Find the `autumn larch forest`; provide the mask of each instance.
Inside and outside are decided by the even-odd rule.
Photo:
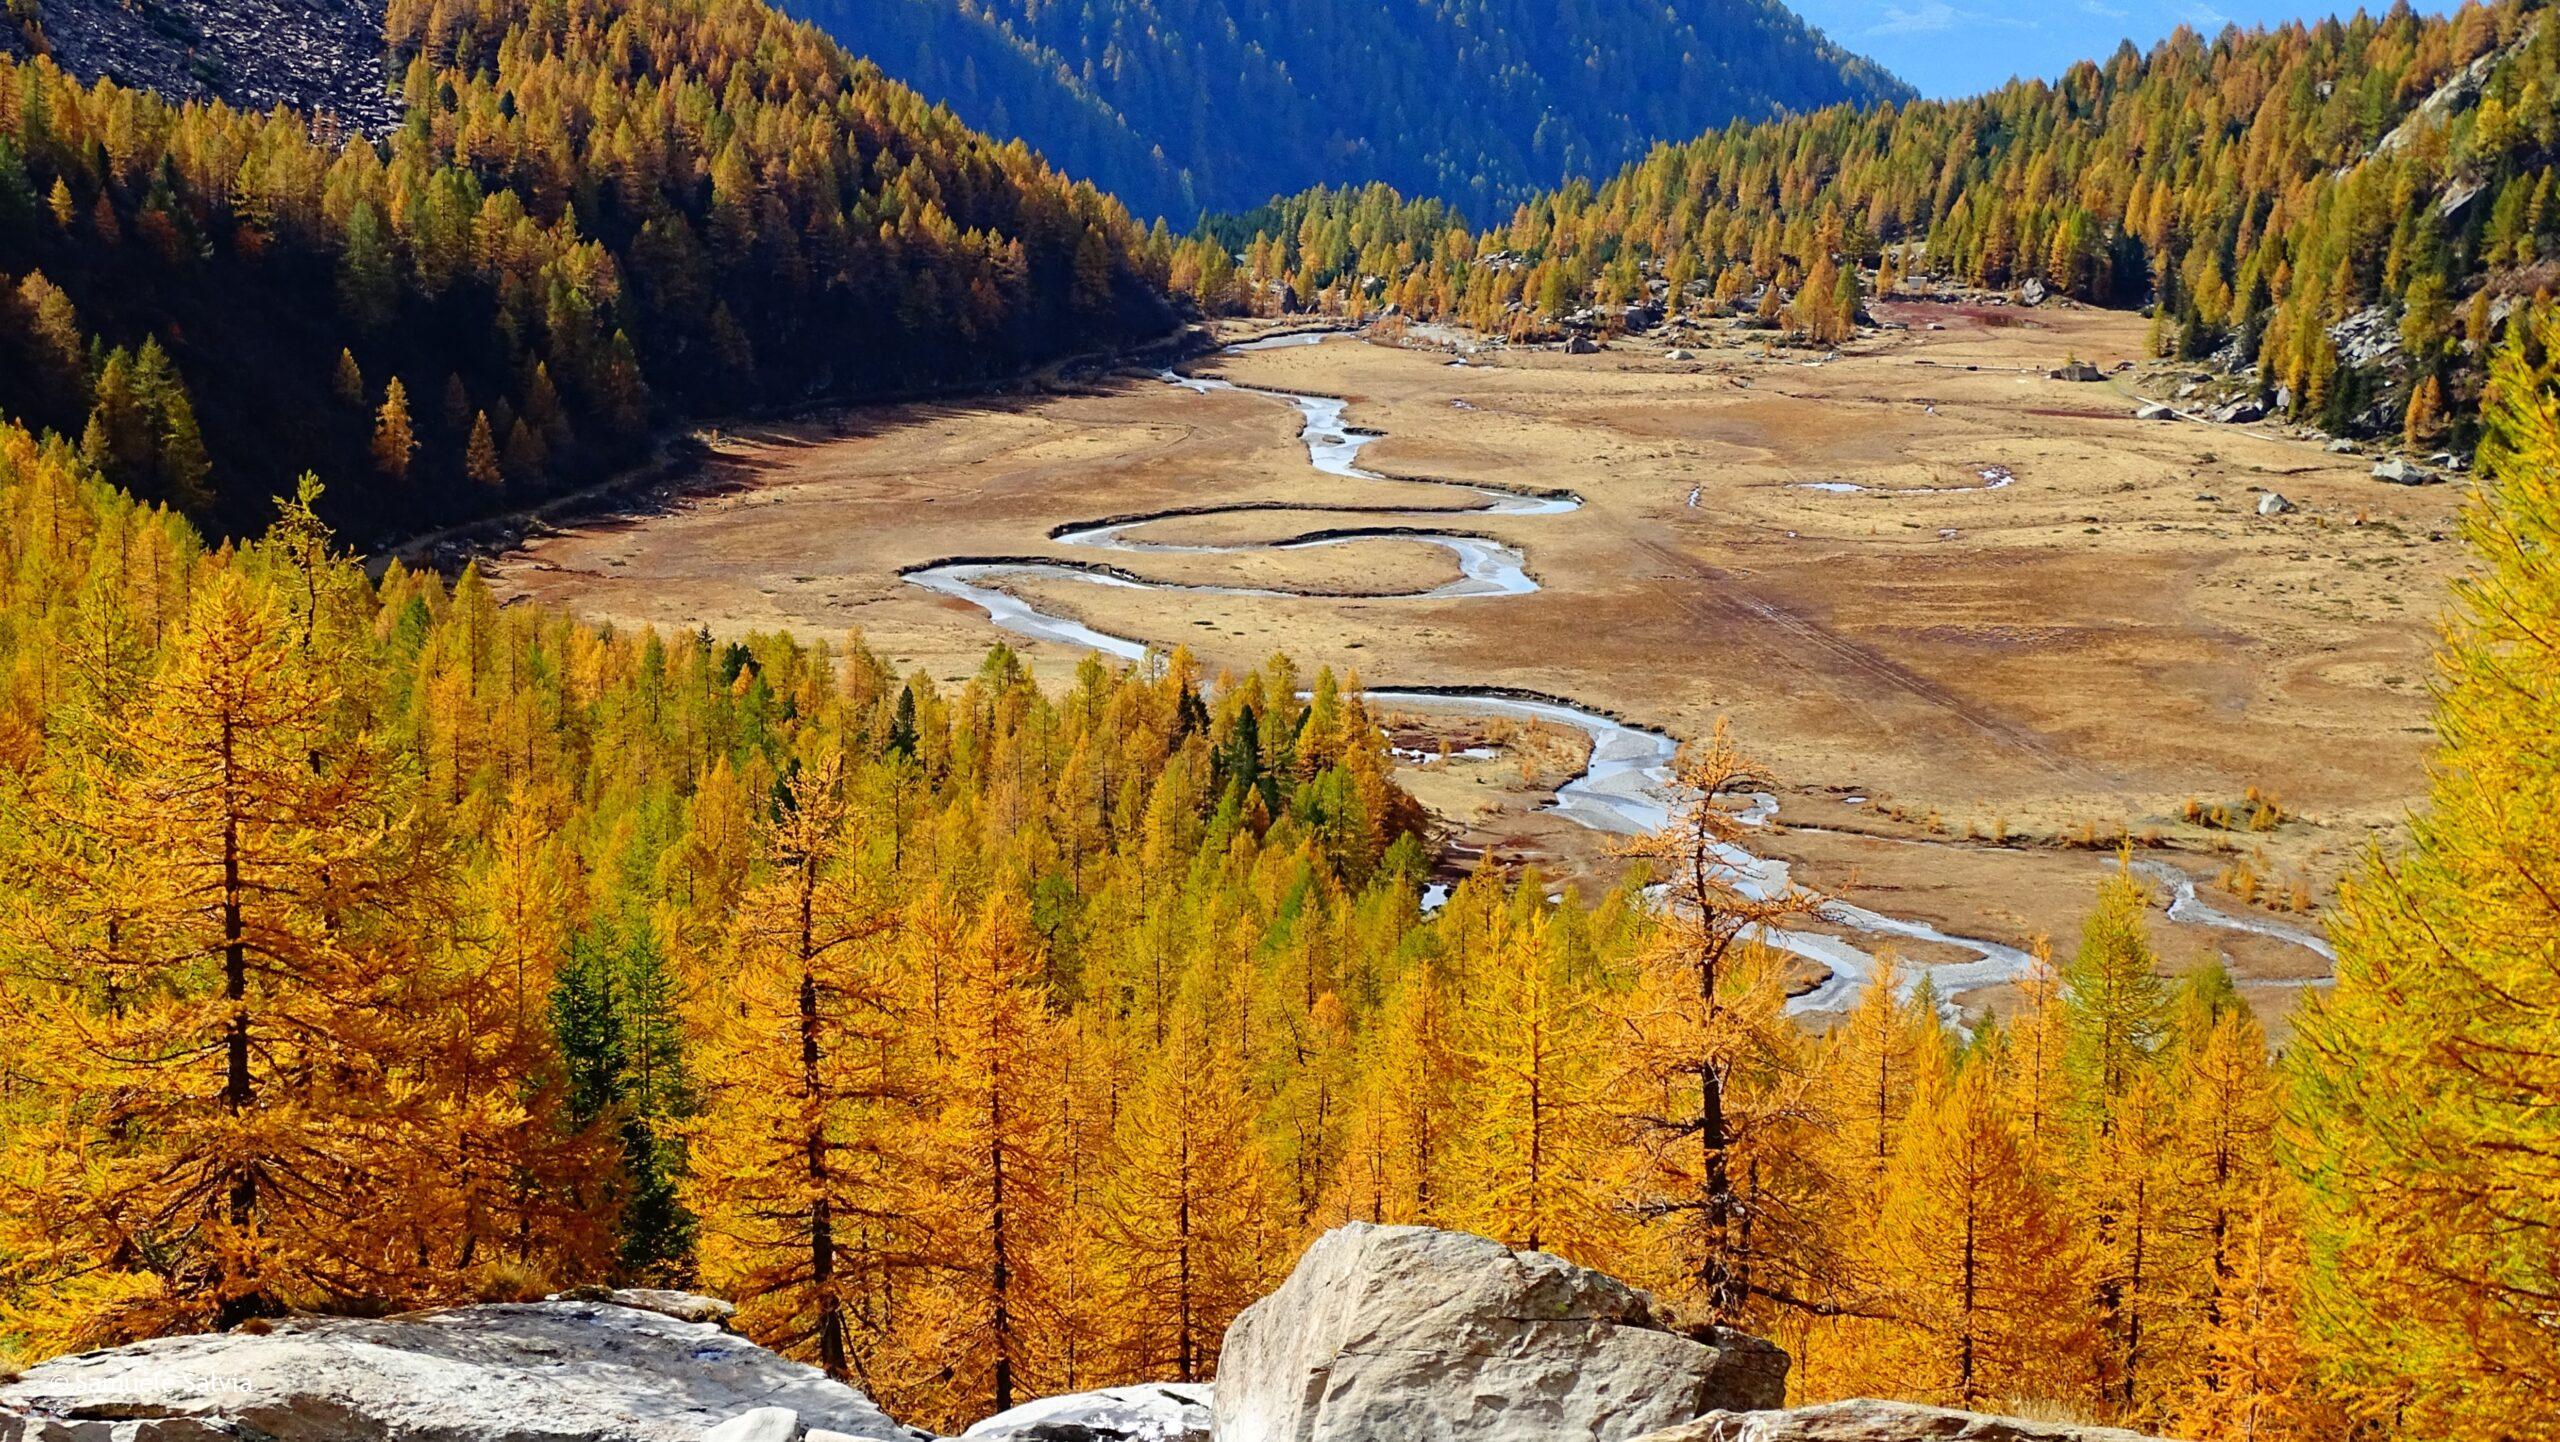
[[[858,1383],[896,1417],[945,1431],[1039,1395],[1215,1375],[1226,1325],[1337,1222],[1422,1222],[1558,1253],[1788,1348],[1791,1399],[1873,1396],[2061,1414],[2201,1440],[2549,1436],[2560,1252],[2560,971],[2560,401],[2551,382],[2560,34],[2525,0],[2174,38],[1966,102],[1918,102],[1871,76],[1845,103],[1673,137],[1596,184],[1554,172],[1504,216],[1516,176],[1409,196],[1361,184],[1155,224],[753,0],[393,0],[384,19],[388,129],[84,81],[31,45],[0,63],[0,1337],[18,1364],[164,1334],[644,1282],[731,1297],[748,1337]],[[480,572],[367,560],[376,546],[545,501],[647,465],[691,423],[997,380],[1161,340],[1188,319],[1287,311],[1456,325],[1521,341],[1653,300],[1832,345],[1905,287],[2010,291],[2031,280],[2081,302],[2150,312],[2159,355],[2231,354],[2305,419],[2477,454],[2461,533],[2474,562],[2447,606],[2426,802],[2405,837],[2373,848],[2325,912],[2336,984],[2304,995],[2280,1050],[2218,966],[2167,977],[2130,859],[2088,892],[2004,1017],[1962,1019],[1888,962],[1841,1025],[1816,1033],[1786,1014],[1790,969],[1760,938],[1818,902],[1754,894],[1716,862],[1762,773],[1749,738],[1719,729],[1681,752],[1679,806],[1600,893],[1488,864],[1426,910],[1436,834],[1356,673],[1269,659],[1214,674],[1183,649],[1046,685],[1003,643],[963,685],[898,671],[861,636],[649,631],[496,600]],[[2400,343],[2386,364],[2340,354],[2337,325],[2370,311]]]

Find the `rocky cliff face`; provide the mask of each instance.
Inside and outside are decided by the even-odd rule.
[[[0,18],[0,48],[48,53],[63,69],[87,81],[105,77],[175,99],[218,99],[239,108],[261,111],[284,105],[334,117],[340,123],[378,136],[396,124],[401,111],[385,80],[384,0],[6,0],[7,18]]]

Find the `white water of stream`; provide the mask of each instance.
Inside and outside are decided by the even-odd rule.
[[[1406,480],[1396,484],[1441,486],[1476,498],[1476,505],[1422,509],[1253,503],[1174,510],[1065,528],[1051,536],[1059,545],[1127,553],[1234,554],[1315,549],[1381,538],[1442,547],[1458,562],[1459,577],[1427,588],[1362,595],[1358,599],[1411,600],[1522,595],[1538,590],[1519,551],[1493,538],[1430,528],[1455,515],[1540,516],[1577,511],[1583,502],[1569,494],[1520,491],[1434,480]],[[907,581],[978,605],[997,626],[1028,636],[1082,646],[1133,661],[1145,655],[1146,644],[1100,631],[1039,610],[994,583],[1009,577],[1040,577],[1115,588],[1276,599],[1309,594],[1276,589],[1149,581],[1106,567],[1006,558],[958,558],[909,571]],[[1236,392],[1285,402],[1298,410],[1310,465],[1320,474],[1361,481],[1395,481],[1358,466],[1359,452],[1379,436],[1346,423],[1347,401],[1336,398],[1239,386],[1215,377],[1195,377],[1167,369],[1159,379],[1197,393]],[[1134,539],[1130,532],[1171,520],[1281,510],[1323,514],[1381,515],[1423,526],[1366,524],[1271,542],[1188,544]],[[1230,353],[1317,344],[1335,334],[1321,331],[1229,346]]]
[[[1679,804],[1672,773],[1679,745],[1672,737],[1566,703],[1487,690],[1367,691],[1367,699],[1403,708],[1501,716],[1571,727],[1588,736],[1592,751],[1582,772],[1559,788],[1549,808],[1577,826],[1631,836],[1661,829]],[[1969,959],[1906,969],[1906,996],[1927,976],[1951,1012],[1958,994],[2019,979],[2035,964],[2029,952],[2003,943],[1957,935],[1836,900],[1825,901],[1821,919],[1879,945],[1873,950],[1836,935],[1774,928],[1760,939],[1829,967],[1827,979],[1788,1004],[1795,1014],[1848,1011],[1877,967],[1876,953],[1900,940],[1971,952]],[[1058,544],[1127,553],[1229,554],[1314,548],[1367,539],[1407,540],[1444,547],[1458,560],[1460,577],[1428,588],[1361,599],[1433,599],[1522,595],[1539,589],[1518,550],[1485,536],[1373,524],[1270,542],[1187,544],[1133,539],[1129,533],[1173,518],[1278,510],[1343,515],[1342,506],[1247,503],[1155,513],[1064,528],[1051,536]],[[1153,647],[1040,609],[999,585],[1006,578],[1041,577],[1116,588],[1252,597],[1306,597],[1314,592],[1148,581],[1115,569],[1037,560],[956,558],[909,571],[908,582],[976,604],[999,629],[1138,661]],[[1198,393],[1236,392],[1284,402],[1299,411],[1310,464],[1317,473],[1348,479],[1443,487],[1479,498],[1475,505],[1443,509],[1351,508],[1410,522],[1438,523],[1453,515],[1550,516],[1580,509],[1579,497],[1435,480],[1392,478],[1359,468],[1358,454],[1380,434],[1350,427],[1343,399],[1252,387],[1165,370],[1160,379]],[[2145,863],[2172,891],[2171,918],[2277,936],[2332,956],[2324,943],[2292,928],[2218,912],[2196,898],[2193,882],[2174,868]],[[1737,891],[1762,899],[1795,891],[1787,864],[1729,846],[1722,855]],[[1229,353],[1322,343],[1335,333],[1308,333],[1230,346]],[[1756,825],[1775,818],[1776,800],[1763,795],[1741,819]],[[2005,469],[1989,467],[1980,486],[1948,489],[1993,489],[2010,483]],[[1446,887],[1433,882],[1422,899],[1427,910],[1446,900]]]

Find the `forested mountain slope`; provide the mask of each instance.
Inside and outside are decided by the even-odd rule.
[[[1187,223],[1203,210],[1237,210],[1306,186],[1379,181],[1453,202],[1480,218],[1500,213],[1540,188],[1626,163],[1655,141],[1746,117],[1909,96],[1900,81],[1824,39],[1775,0],[1580,0],[1560,6],[1501,0],[1365,5],[1313,0],[788,0],[784,7],[820,23],[847,45],[994,134],[1020,134],[1072,174],[1092,178],[1138,211]]]
[[[1722,308],[1771,286],[1789,297],[1823,264],[1881,266],[1999,289],[2031,280],[2100,304],[2158,306],[2162,350],[2223,362],[2332,429],[2437,428],[2468,428],[2485,356],[2516,302],[2547,288],[2560,254],[2560,210],[2551,199],[2560,153],[2560,29],[2524,0],[2426,18],[2400,5],[2386,15],[2201,38],[2184,31],[2154,49],[2076,67],[2057,84],[2021,83],[1973,100],[1857,110],[1846,106],[1767,125],[1738,125],[1656,151],[1596,188],[1574,184],[1521,205],[1506,223],[1470,235],[1385,193],[1308,195],[1271,213],[1263,247],[1230,231],[1188,250],[1179,274],[1230,301],[1257,282],[1288,278],[1309,299],[1334,289],[1334,304],[1452,313],[1499,331],[1584,305],[1676,292],[1682,306]],[[1213,252],[1247,252],[1240,289]],[[1395,278],[1354,298],[1348,277]]]
[[[645,455],[653,424],[760,404],[993,376],[1045,357],[1160,331],[1170,320],[1138,253],[1144,238],[1117,203],[1052,171],[1020,144],[998,145],[757,0],[505,0],[471,7],[395,0],[384,19],[398,121],[378,143],[290,108],[253,113],[75,79],[44,57],[0,60],[0,410],[69,436],[110,479],[232,531],[261,527],[302,468],[329,475],[332,519],[367,539],[518,504],[594,478]]]

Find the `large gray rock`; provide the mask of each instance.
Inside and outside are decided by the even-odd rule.
[[[1247,1308],[1226,1333],[1213,1405],[1217,1442],[1617,1442],[1715,1410],[1769,1407],[1782,1403],[1787,1355],[1764,1341],[1720,1329],[1702,1330],[1703,1340],[1676,1332],[1648,1294],[1541,1252],[1517,1252],[1485,1238],[1425,1228],[1353,1224],[1319,1237],[1278,1291]]]
[[[1897,1402],[1854,1400],[1779,1411],[1715,1412],[1688,1423],[1652,1433],[1639,1442],[2157,1442],[2133,1432],[2113,1428],[2032,1421]]]
[[[2390,457],[2376,464],[2372,469],[2373,478],[2387,483],[2409,486],[2433,484],[2441,479],[2436,474],[2398,457]]]
[[[1211,1442],[1211,1387],[1198,1384],[1163,1383],[1130,1385],[1036,1400],[976,1422],[961,1435],[968,1442]]]
[[[713,1428],[758,1408],[788,1409],[790,1427],[832,1431],[862,1442],[907,1442],[925,1435],[897,1426],[860,1392],[706,1323],[599,1301],[549,1301],[469,1307],[383,1319],[292,1319],[265,1332],[180,1336],[46,1362],[0,1390],[0,1442],[400,1442],[700,1442]]]

